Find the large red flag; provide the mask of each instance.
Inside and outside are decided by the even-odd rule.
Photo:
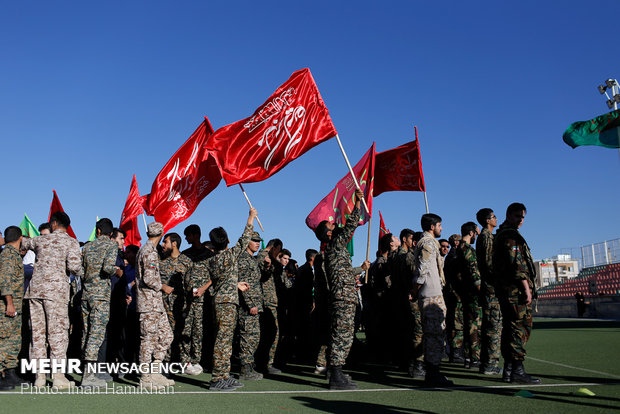
[[[171,158],[156,177],[144,208],[148,214],[154,216],[157,221],[163,224],[165,232],[187,218],[193,213],[202,199],[214,189],[215,189],[221,180],[220,172],[214,159],[205,148],[205,143],[213,132],[210,122],[205,116],[205,120]]]
[[[133,244],[133,245],[141,246],[141,236],[138,227],[138,221],[137,217],[143,212],[143,205],[146,197],[140,197],[136,178],[134,173],[132,180],[129,193],[121,217],[119,228],[126,232],[125,243],[124,242],[125,247]]]
[[[327,220],[338,225],[344,225],[346,221],[346,217],[350,214],[354,207],[353,197],[356,187],[350,172],[337,183],[335,188],[313,209],[306,219],[306,223],[310,228],[314,230],[322,220]],[[362,190],[370,212],[372,214],[372,205],[373,183],[375,152],[375,146],[374,141],[372,146],[357,164],[353,168],[355,175]],[[366,223],[370,217],[366,212],[362,204],[361,209],[360,225]]]
[[[49,215],[48,218],[48,222],[53,214],[59,211],[64,213],[64,210],[62,206],[55,190],[53,190],[53,198],[50,207]],[[70,225],[69,226],[66,230],[68,235],[76,239],[78,239],[77,238],[75,234]]]
[[[214,154],[223,176],[228,186],[237,184],[264,180],[277,172],[290,162],[318,144],[336,135],[337,133],[309,69],[305,68],[293,73],[289,80],[277,89],[272,96],[249,117],[218,129],[207,142],[207,148]]]
[[[374,196],[379,196],[381,193],[389,191],[425,191],[425,187],[418,141],[416,140],[387,151],[381,152],[376,154]]]

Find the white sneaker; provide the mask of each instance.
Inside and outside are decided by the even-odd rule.
[[[191,364],[193,369],[196,373],[195,375],[198,375],[204,372],[204,371],[200,364]]]

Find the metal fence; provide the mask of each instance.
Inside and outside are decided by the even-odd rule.
[[[579,248],[565,248],[561,249],[560,254],[570,254],[572,258],[578,260],[580,270],[586,268],[602,265],[620,262],[620,238],[612,240],[586,245]]]

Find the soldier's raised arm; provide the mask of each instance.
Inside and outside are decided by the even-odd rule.
[[[67,251],[66,264],[67,271],[71,274],[81,278],[84,274],[84,269],[82,265],[82,255],[80,249],[79,243],[76,239],[71,239],[70,244]]]
[[[254,232],[253,224],[254,220],[257,216],[257,210],[254,208],[250,208],[249,214],[247,222],[242,235],[235,246],[231,249],[234,256],[238,259],[239,256],[245,251],[249,244],[251,237],[253,230]]]

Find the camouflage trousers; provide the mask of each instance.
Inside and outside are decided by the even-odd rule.
[[[237,321],[238,305],[231,303],[216,303],[215,306],[216,330],[217,330],[214,348],[213,358],[212,381],[216,381],[229,378],[230,374],[231,365],[232,345]]]
[[[510,296],[500,297],[500,304],[502,315],[503,325],[501,337],[501,353],[505,360],[523,361],[526,353],[525,346],[531,334],[532,324],[532,306],[525,304],[519,296]]]
[[[173,339],[173,334],[168,320],[164,312],[144,312],[139,314],[140,322],[140,341],[139,362],[148,364],[155,360],[163,361],[168,350]]]
[[[184,321],[183,330],[179,339],[180,357],[180,361],[184,363],[200,364],[202,356],[203,334],[203,302],[197,302],[195,301],[191,303],[189,311]]]
[[[254,354],[257,350],[260,339],[260,327],[259,314],[255,315],[251,315],[248,310],[240,309],[238,318],[240,334],[240,350],[239,357],[242,365],[250,364],[254,364]]]
[[[42,359],[47,358],[47,344],[49,344],[50,352],[50,358],[55,359],[66,359],[69,336],[69,329],[68,302],[45,299],[29,299],[32,333],[32,338],[30,346],[30,359]]]
[[[419,298],[419,304],[422,315],[422,322],[424,338],[423,340],[424,348],[424,360],[427,365],[436,366],[440,365],[444,353],[445,341],[445,328],[446,308],[442,295],[433,297]]]
[[[330,366],[343,366],[350,351],[354,338],[355,322],[356,304],[351,302],[333,300],[329,303],[330,325],[330,351],[329,362]]]
[[[22,343],[22,338],[21,334],[22,326],[22,300],[16,297],[13,302],[17,313],[16,317],[10,317],[6,316],[6,308],[3,300],[0,299],[0,371],[7,369],[18,368],[18,356]]]
[[[185,319],[183,314],[184,300],[183,296],[173,293],[169,295],[163,295],[164,308],[173,334],[173,341],[168,350],[165,359],[168,361],[179,359],[180,349],[180,338],[185,327],[184,325]]]
[[[464,345],[465,357],[469,358],[473,361],[480,361],[481,344],[480,337],[482,315],[481,314],[481,308],[477,298],[467,297],[469,298],[463,300],[464,332]]]
[[[413,326],[413,342],[412,347],[411,360],[424,361],[423,339],[422,315],[418,301],[410,301],[409,304],[412,318]]]
[[[486,293],[483,302],[482,333],[482,345],[481,358],[482,362],[494,366],[498,366],[501,352],[502,315],[498,298],[493,294]]]
[[[273,305],[265,305],[260,317],[261,323],[261,332],[265,342],[266,340],[270,345],[268,355],[268,365],[273,365],[279,340],[279,328],[277,306]]]
[[[327,358],[326,358],[328,347],[327,345],[320,345],[320,347],[317,355],[316,364],[317,366],[326,367],[327,365]]]
[[[451,350],[459,349],[463,348],[464,336],[464,323],[463,306],[459,297],[453,296],[449,298],[446,297],[447,312],[446,323],[446,331]]]
[[[104,340],[109,319],[110,307],[109,301],[88,299],[83,298],[81,302],[81,306],[83,322],[82,347],[82,355],[85,361],[97,361],[99,349]]]

